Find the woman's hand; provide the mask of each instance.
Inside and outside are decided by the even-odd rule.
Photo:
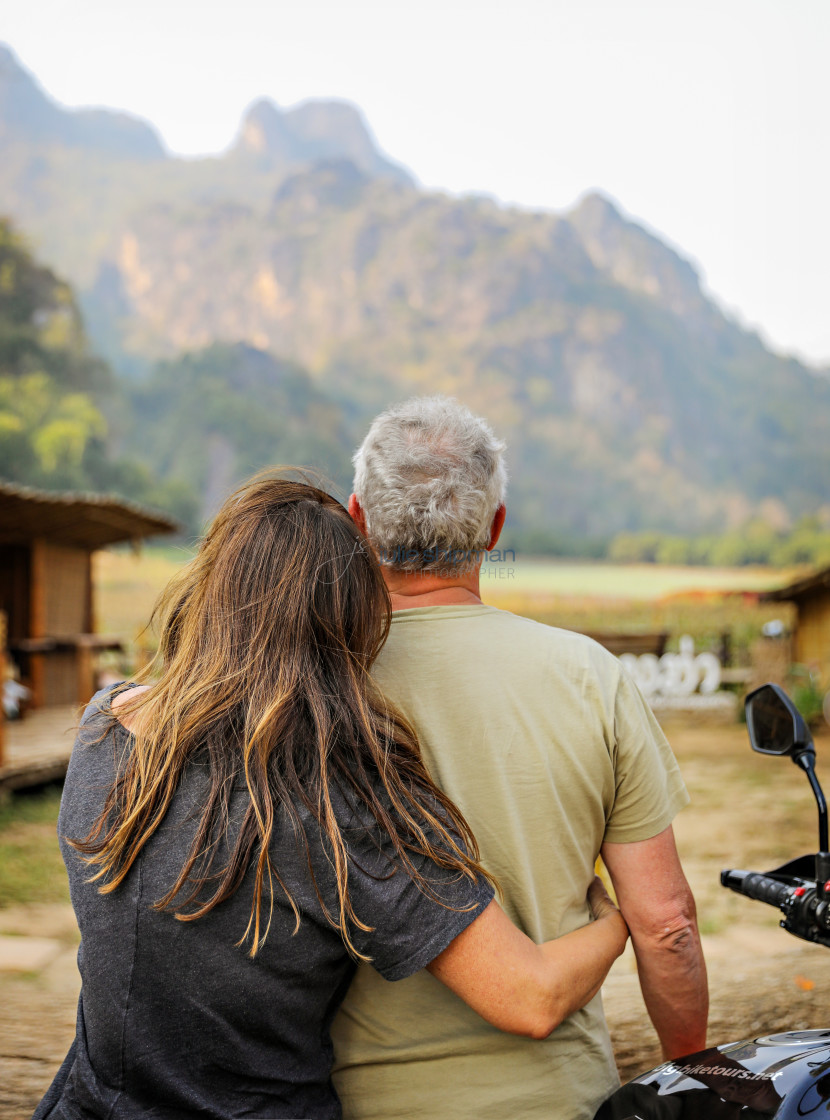
[[[622,952],[629,935],[629,930],[618,907],[609,895],[602,880],[596,874],[589,887],[587,899],[595,920],[599,921],[609,919],[617,924],[617,931],[620,938],[620,953]]]
[[[601,879],[596,874],[588,889],[588,902],[594,916],[598,920],[610,912],[619,913],[619,909],[609,895]]]

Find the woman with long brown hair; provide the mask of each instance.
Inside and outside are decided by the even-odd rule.
[[[397,980],[426,966],[488,1020],[507,1030],[541,1037],[594,995],[626,940],[625,924],[597,882],[590,890],[596,921],[554,942],[536,947],[502,914],[462,814],[428,778],[413,730],[374,688],[369,670],[388,633],[391,606],[377,563],[346,511],[321,488],[282,478],[260,478],[243,487],[226,502],[193,561],[173,581],[159,604],[160,649],[143,686],[123,685],[96,696],[85,713],[66,780],[58,829],[83,943],[78,957],[82,983],[75,1043],[36,1117],[291,1117],[338,1118],[341,1110],[330,1081],[329,1025],[359,959],[369,960],[387,979]]]

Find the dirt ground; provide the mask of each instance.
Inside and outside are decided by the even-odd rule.
[[[804,776],[787,760],[752,755],[742,727],[670,726],[666,728],[678,756],[693,802],[675,824],[681,856],[696,897],[709,970],[711,997],[710,1040],[714,1044],[781,1030],[830,1026],[830,952],[798,941],[777,928],[778,912],[721,889],[718,874],[723,867],[767,869],[817,847],[817,818],[813,799]],[[23,969],[0,971],[0,1120],[26,1120],[63,1057],[73,1035],[78,982],[75,961],[77,935],[71,910],[65,906],[32,905],[0,911],[0,942],[24,937],[31,957]],[[627,952],[612,970],[602,995],[623,1080],[658,1063],[660,1055],[639,994],[633,956]],[[819,775],[824,757],[830,757],[830,735],[817,740]],[[830,771],[825,767],[827,785],[830,790]]]

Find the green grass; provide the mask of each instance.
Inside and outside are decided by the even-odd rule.
[[[589,597],[602,600],[617,599],[651,601],[672,595],[695,593],[755,592],[785,585],[792,574],[789,570],[761,567],[716,568],[647,564],[618,564],[589,561],[560,561],[524,557],[520,552],[515,559],[484,566],[482,582],[483,591],[495,600],[502,596],[536,596]]]
[[[67,879],[57,840],[56,830],[61,790],[55,785],[36,791],[20,791],[13,794],[9,802],[0,806],[0,908],[35,902],[69,902]]]

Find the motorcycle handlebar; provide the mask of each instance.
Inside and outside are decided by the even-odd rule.
[[[769,874],[743,870],[725,870],[720,873],[723,886],[748,897],[779,908],[784,916],[779,924],[794,936],[830,947],[830,903],[827,891],[814,879],[807,879],[784,872]]]
[[[721,874],[721,882],[723,886],[751,898],[779,908],[787,902],[792,892],[792,887],[758,872],[738,870],[724,870]]]

